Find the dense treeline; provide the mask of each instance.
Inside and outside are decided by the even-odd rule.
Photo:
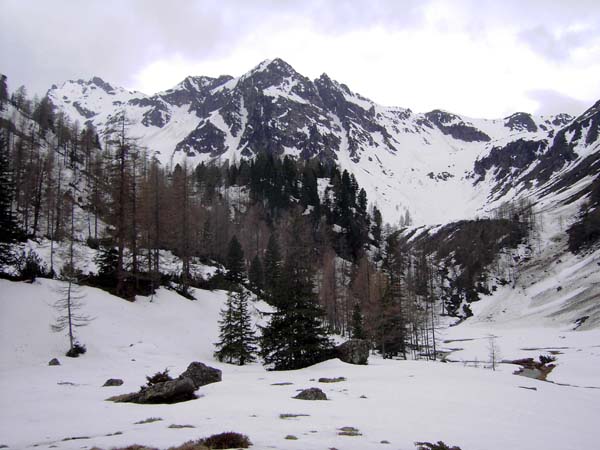
[[[124,114],[112,119],[113,127],[100,135],[91,124],[72,123],[45,98],[29,100],[23,87],[9,97],[3,77],[1,105],[3,109],[0,138],[0,218],[3,265],[11,264],[10,244],[22,239],[48,239],[51,247],[50,267],[39,272],[58,277],[65,271],[54,263],[53,253],[60,242],[71,238],[96,250],[97,273],[79,273],[79,282],[99,286],[132,301],[136,294],[149,294],[160,285],[170,286],[192,299],[190,287],[227,288],[239,293],[242,286],[276,307],[272,329],[264,332],[262,357],[279,368],[293,368],[311,361],[298,362],[297,348],[282,350],[277,341],[284,334],[291,343],[298,338],[288,335],[290,321],[313,331],[312,349],[303,352],[317,358],[316,348],[330,345],[324,331],[367,339],[386,356],[436,357],[435,338],[436,310],[458,313],[457,300],[444,290],[456,289],[468,297],[504,243],[493,244],[498,235],[485,230],[470,248],[452,239],[420,246],[411,245],[401,230],[383,225],[381,211],[368,203],[367,195],[352,174],[318,160],[305,161],[263,153],[250,160],[201,163],[194,168],[185,160],[171,167],[160,164],[151,150],[143,148],[132,138],[131,125]],[[225,268],[207,281],[194,270],[202,263]],[[459,262],[460,274],[453,280],[439,270],[450,265],[450,255]],[[178,269],[174,272],[163,267],[165,251],[177,256]],[[524,230],[508,233],[512,245],[523,238]],[[463,233],[473,235],[468,225]]]
[[[590,187],[590,192],[586,203],[581,207],[579,215],[576,221],[571,225],[567,231],[569,236],[569,249],[576,253],[592,246],[600,240],[600,176],[597,176]]]

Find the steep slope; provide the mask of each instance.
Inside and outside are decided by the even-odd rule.
[[[474,216],[509,181],[485,176],[498,163],[495,155],[501,147],[511,154],[522,152],[519,142],[549,142],[572,119],[568,116],[536,117],[521,112],[500,120],[476,120],[438,110],[418,115],[408,109],[381,106],[353,92],[345,85],[332,80],[325,74],[313,81],[303,76],[281,59],[264,62],[240,77],[189,77],[172,89],[150,96],[114,88],[97,78],[87,81],[68,82],[49,91],[50,100],[74,120],[89,121],[106,135],[123,110],[130,122],[129,134],[138,137],[140,144],[158,153],[164,164],[176,163],[187,157],[194,163],[205,161],[231,162],[263,152],[279,155],[286,154],[305,159],[314,158],[338,164],[352,172],[367,192],[370,200],[378,205],[387,221],[394,223],[408,210],[417,224],[434,224]],[[520,159],[524,171],[532,165],[531,156]]]

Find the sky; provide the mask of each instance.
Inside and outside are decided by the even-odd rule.
[[[241,75],[266,59],[282,58],[311,80],[324,73],[381,105],[406,107],[420,113],[438,108],[473,117],[498,118],[520,110],[538,114],[580,113],[600,99],[600,0],[320,0],[1,0],[0,5],[0,72],[8,76],[9,92],[24,84],[30,94],[43,95],[51,85],[69,80],[99,76],[112,84],[150,94],[172,87],[188,75]]]

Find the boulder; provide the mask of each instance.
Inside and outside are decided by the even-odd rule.
[[[200,387],[211,383],[220,382],[222,379],[222,374],[221,370],[210,367],[200,362],[192,362],[184,372],[179,376],[179,380],[188,378],[192,382],[196,389]]]
[[[53,358],[53,359],[49,361],[48,365],[51,366],[57,366],[61,365],[58,359],[57,358]]]
[[[302,390],[298,395],[292,398],[306,400],[327,400],[327,396],[321,389],[317,388],[311,388]]]
[[[109,378],[103,385],[103,387],[106,387],[119,386],[123,385],[123,380],[121,379]]]
[[[336,347],[335,350],[336,357],[342,361],[347,363],[359,365],[366,365],[368,360],[370,349],[370,345],[368,341],[359,339],[351,339]]]
[[[188,378],[184,378],[155,384],[151,386],[143,388],[140,392],[121,395],[112,397],[108,399],[109,401],[145,404],[170,404],[190,400],[194,398],[194,392],[196,389],[192,381]]]

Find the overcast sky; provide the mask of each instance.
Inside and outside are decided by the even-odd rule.
[[[456,0],[452,1],[398,0],[11,0],[0,1],[0,72],[8,75],[9,91],[24,83],[30,93],[43,94],[54,83],[97,75],[111,83],[150,94],[171,87],[188,75],[241,75],[265,59],[280,57],[304,75],[314,79],[324,72],[379,104],[407,107],[419,112],[440,108],[474,117],[502,117],[519,110],[545,114],[565,111],[576,115],[600,99],[600,0]]]

